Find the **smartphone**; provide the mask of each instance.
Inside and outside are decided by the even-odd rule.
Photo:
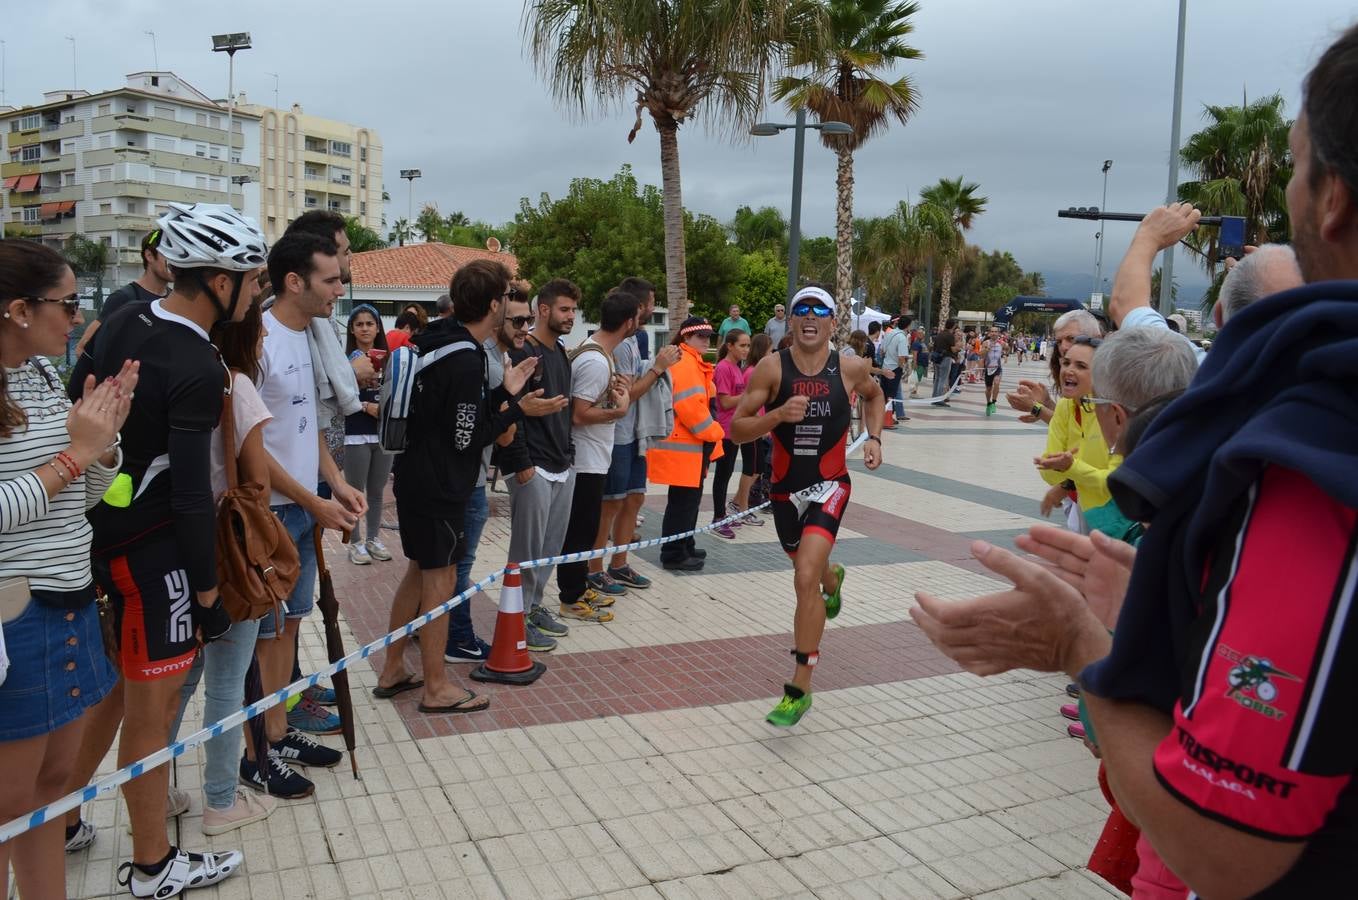
[[[372,364],[376,370],[381,371],[388,355],[388,351],[377,348],[373,348],[368,351],[368,356]]]
[[[1244,255],[1245,235],[1245,221],[1244,217],[1222,216],[1219,232],[1216,260],[1220,262],[1228,258],[1242,259]]]

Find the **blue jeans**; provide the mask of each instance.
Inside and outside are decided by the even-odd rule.
[[[300,561],[299,577],[292,592],[284,603],[285,619],[301,619],[307,617],[314,607],[318,568],[313,533],[315,519],[297,503],[270,507],[282,523],[296,546]],[[276,622],[275,612],[272,610],[260,619],[259,638],[273,638],[281,629],[281,623]]]
[[[457,565],[457,577],[455,593],[461,593],[471,586],[471,572],[475,559],[477,546],[488,517],[488,504],[485,487],[481,486],[473,489],[466,501],[464,531],[464,551]],[[447,648],[450,654],[455,647],[466,647],[471,645],[475,636],[471,616],[469,598],[449,611],[449,633]]]
[[[187,704],[201,680],[205,680],[204,693],[203,726],[209,725],[234,712],[244,705],[244,679],[252,658],[260,627],[260,620],[234,623],[223,637],[206,645],[197,655],[181,690],[179,708],[170,733],[170,742],[176,741]],[[234,803],[241,749],[241,726],[236,726],[204,744],[205,762],[203,774],[203,788],[207,806],[220,810],[230,808]]]

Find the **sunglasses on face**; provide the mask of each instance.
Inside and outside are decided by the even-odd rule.
[[[515,329],[520,329],[524,327],[533,325],[535,321],[535,316],[514,316],[505,318],[508,323],[512,324]]]
[[[77,293],[73,293],[64,297],[54,298],[33,296],[25,297],[24,299],[35,302],[54,303],[60,303],[67,314],[73,316],[79,311],[79,298]]]
[[[791,312],[792,316],[797,317],[813,316],[817,318],[827,318],[833,316],[833,311],[823,305],[817,304],[800,303],[793,306]]]
[[[1106,406],[1121,405],[1116,401],[1109,399],[1090,396],[1081,398],[1080,403],[1084,412],[1093,413],[1098,406]],[[1129,418],[1136,414],[1136,410],[1128,407],[1124,407],[1124,411]]]

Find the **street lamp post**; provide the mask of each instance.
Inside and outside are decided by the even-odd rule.
[[[780,123],[766,122],[758,123],[749,130],[753,136],[773,136],[784,130],[794,129],[794,161],[788,257],[788,287],[787,294],[789,303],[797,289],[800,242],[800,223],[805,134],[808,128],[818,130],[824,134],[845,135],[854,133],[852,127],[845,123],[834,121],[808,124],[804,107],[796,111],[796,123]]]
[[[1102,268],[1104,241],[1104,229],[1100,228],[1097,234],[1098,242],[1096,268],[1095,291],[1099,290],[1102,283]],[[1107,193],[1108,173],[1113,164],[1113,160],[1109,159],[1104,161],[1102,168],[1103,178],[1103,192],[1100,210],[1107,209]]]
[[[234,56],[237,51],[251,49],[251,40],[249,32],[242,32],[216,35],[212,36],[214,52],[224,52],[228,54],[229,64],[227,138],[227,149],[225,173],[227,181],[227,193],[228,205],[231,205],[232,157],[234,138]]]
[[[1177,44],[1169,169],[1166,204],[1174,204],[1178,195],[1178,171],[1180,148],[1180,126],[1182,102],[1186,28],[1186,14],[1187,0],[1179,0]],[[1161,281],[1158,304],[1161,313],[1168,316],[1172,311],[1173,299],[1173,267],[1174,245],[1164,249],[1162,260]]]
[[[408,205],[407,228],[412,227],[413,217],[413,181],[418,178],[422,177],[422,171],[419,169],[402,169],[399,173],[399,177],[408,181]]]

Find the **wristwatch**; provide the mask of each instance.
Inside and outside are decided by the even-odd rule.
[[[1040,417],[1045,407],[1042,403],[1036,403],[1032,408],[1030,412],[1034,417]]]
[[[874,440],[878,442],[880,447],[881,443],[880,435],[869,434],[865,440]]]

